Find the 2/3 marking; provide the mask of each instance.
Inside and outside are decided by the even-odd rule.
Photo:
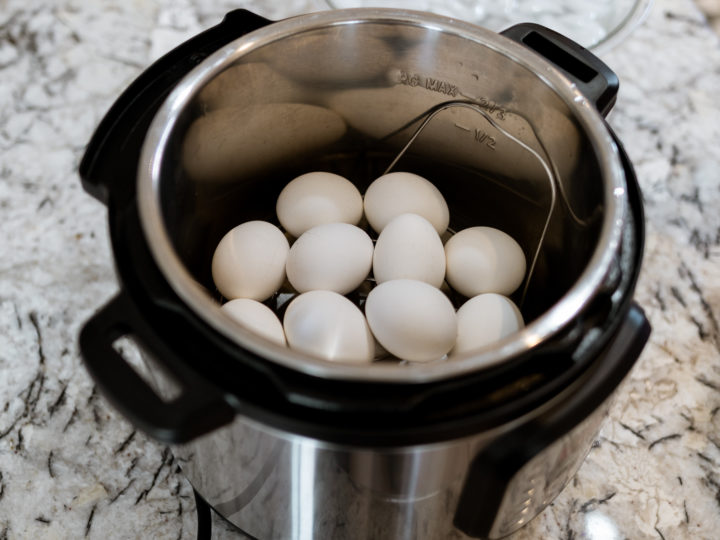
[[[495,102],[483,96],[481,96],[476,102],[489,113],[493,115],[493,112],[498,120],[504,120],[507,110]]]

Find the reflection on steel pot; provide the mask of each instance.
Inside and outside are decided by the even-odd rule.
[[[614,102],[618,79],[603,63],[563,37],[535,25],[519,25],[500,35],[458,21],[420,12],[363,9],[317,13],[273,23],[243,10],[230,13],[220,25],[198,35],[156,62],[125,91],[102,121],[88,147],[80,170],[85,189],[108,205],[111,238],[122,291],[84,327],[79,340],[87,368],[105,395],[135,424],[160,440],[172,442],[194,487],[218,512],[257,538],[380,538],[501,537],[519,528],[551,502],[581,463],[613,394],[646,343],[650,326],[632,296],[642,257],[643,215],[637,183],[624,151],[603,118]],[[291,178],[316,169],[348,177],[362,191],[389,168],[420,174],[438,186],[450,208],[450,231],[476,226],[498,227],[517,240],[531,266],[525,284],[512,296],[528,325],[493,346],[460,354],[445,362],[341,364],[315,358],[248,333],[221,309],[212,283],[210,263],[215,245],[226,232],[244,220],[277,221],[274,212],[278,193]],[[139,377],[112,345],[127,334],[141,347],[155,382]],[[171,396],[165,394],[170,378],[179,389]],[[274,297],[268,303],[275,308],[287,299]]]
[[[312,105],[293,103],[265,103],[239,107],[226,107],[205,114],[195,120],[188,130],[182,150],[183,165],[187,176],[196,182],[231,182],[256,175],[279,162],[293,161],[327,146],[341,138],[346,130],[344,121],[339,115],[328,109]]]

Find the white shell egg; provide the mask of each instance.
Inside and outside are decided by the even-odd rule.
[[[221,309],[227,313],[230,317],[250,331],[268,340],[284,346],[286,345],[286,340],[282,324],[273,311],[265,305],[257,301],[246,298],[234,299],[224,304]]]
[[[285,314],[283,324],[288,343],[291,348],[326,360],[349,363],[366,363],[372,361],[375,353],[375,343],[365,318],[359,308],[342,295],[331,291],[316,290],[304,293],[295,298],[288,307]]]
[[[345,223],[330,223],[311,228],[300,236],[293,244],[289,252],[286,265],[287,277],[293,287],[300,292],[323,289],[345,294],[357,288],[369,274],[373,258],[373,242],[366,232],[353,225]]]
[[[446,264],[446,279],[453,288],[465,296],[471,297],[490,292],[508,295],[517,289],[522,282],[526,271],[526,260],[521,247],[511,236],[495,228],[478,226],[462,230],[451,237],[445,244]]]
[[[338,222],[347,223],[355,225],[362,219],[363,205],[362,197],[355,185],[343,177],[332,173],[319,171],[304,174],[296,178],[287,184],[280,193],[276,205],[276,213],[281,224],[291,235],[298,237],[306,231],[315,226],[328,223]]]
[[[451,354],[455,355],[465,353],[491,344],[523,328],[524,324],[522,316],[516,305],[507,297],[493,293],[485,293],[472,298],[465,302],[457,312],[458,329],[457,340]]]
[[[425,362],[440,359],[454,347],[457,334],[457,322],[454,307],[448,298],[438,289],[424,282],[414,280],[400,279],[385,282],[375,287],[369,294],[366,300],[365,309],[368,323],[375,337],[385,349],[397,357],[408,361]]]
[[[417,214],[428,220],[440,235],[447,229],[449,222],[449,211],[447,203],[439,190],[430,182],[421,176],[407,172],[394,172],[382,176],[373,181],[366,191],[364,199],[364,206],[366,218],[371,226],[379,234],[392,219],[402,214],[409,213]]]
[[[280,229],[266,221],[250,221],[241,224],[230,230],[220,241],[214,253],[212,261],[212,274],[215,285],[223,296],[228,299],[241,298],[249,298],[260,301],[267,299],[281,286],[285,278],[285,266],[289,248],[288,240]]]
[[[373,273],[377,284],[396,279],[412,279],[422,281],[439,288],[444,281],[446,264],[443,244],[438,234],[430,222],[416,214],[401,214],[389,222],[383,229],[376,242],[373,258]]]

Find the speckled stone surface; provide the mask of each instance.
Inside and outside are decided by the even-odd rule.
[[[77,335],[84,321],[116,291],[106,224],[106,209],[82,191],[76,171],[83,149],[98,121],[122,89],[163,52],[218,20],[225,11],[243,5],[273,19],[325,6],[319,1],[284,3],[256,2],[179,2],[139,0],[127,3],[73,1],[5,0],[0,3],[0,539],[51,538],[196,538],[197,520],[192,492],[168,448],[147,439],[106,403],[84,370],[78,354]],[[636,298],[646,310],[654,329],[650,343],[621,389],[600,434],[580,472],[553,504],[512,539],[715,539],[720,535],[720,152],[720,42],[690,0],[657,0],[646,22],[619,46],[602,56],[623,81],[617,104],[609,119],[634,161],[646,201],[648,243]],[[213,538],[243,538],[216,518]]]

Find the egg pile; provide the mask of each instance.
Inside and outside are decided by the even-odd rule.
[[[393,172],[377,178],[362,195],[351,181],[330,172],[311,172],[295,178],[284,187],[277,200],[276,211],[281,228],[265,221],[247,221],[230,230],[220,241],[212,259],[212,276],[217,289],[228,301],[221,307],[227,314],[250,331],[266,339],[325,360],[350,363],[366,363],[387,355],[410,362],[427,362],[477,350],[523,328],[521,312],[508,297],[522,284],[527,266],[522,249],[511,236],[495,228],[480,226],[464,229],[447,238],[450,217],[448,206],[440,191],[428,180],[409,172]],[[281,320],[264,302],[278,294],[291,297]],[[457,311],[447,294],[453,290],[468,298]],[[351,301],[346,295],[369,287],[373,285],[359,303]],[[364,217],[376,240],[360,227]]]

